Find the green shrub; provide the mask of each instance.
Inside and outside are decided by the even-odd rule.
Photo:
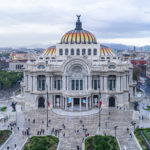
[[[97,136],[88,137],[85,141],[85,150],[86,150],[90,149],[88,148],[92,146],[95,148],[92,150],[118,150],[119,145],[118,144],[116,138],[111,136],[107,136],[95,135]]]
[[[5,110],[6,112],[7,107],[5,106],[0,109],[0,110],[4,112]]]
[[[0,130],[0,146],[7,140],[12,133],[12,131],[8,130]]]
[[[31,137],[27,143],[25,144],[24,149],[25,150],[56,150],[58,143],[58,139],[56,137],[49,135],[47,136],[35,136]]]

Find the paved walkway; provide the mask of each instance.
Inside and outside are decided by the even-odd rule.
[[[46,122],[42,123],[42,122],[46,120],[46,111],[42,110],[31,110],[33,111],[23,112],[21,111],[17,112],[17,124],[20,128],[20,131],[15,131],[15,134],[11,141],[9,142],[3,150],[6,150],[6,147],[9,146],[13,149],[14,147],[14,143],[16,143],[19,147],[24,143],[25,139],[26,138],[23,138],[21,134],[24,129],[30,128],[30,131],[31,135],[37,135],[37,131],[41,130],[41,128],[45,129],[45,134],[50,134],[52,129],[62,129],[59,135],[59,139],[61,144],[60,146],[60,150],[76,150],[78,145],[82,147],[85,136],[85,130],[82,128],[87,129],[87,133],[91,136],[96,134],[98,130],[99,117],[98,113],[96,114],[91,115],[87,116],[64,116],[58,115],[54,113],[50,110],[49,112],[49,116],[48,120],[51,120],[51,124],[50,122],[48,129],[46,126]],[[121,145],[122,148],[127,147],[127,150],[134,150],[134,149],[138,150],[138,147],[137,147],[135,142],[126,131],[127,126],[130,130],[130,133],[133,129],[133,128],[130,123],[132,119],[132,111],[128,110],[104,109],[101,113],[101,127],[102,131],[108,135],[115,135],[114,126],[118,125],[117,132],[117,136]],[[63,123],[65,126],[65,130],[62,125]],[[33,119],[35,119],[35,124],[33,123]],[[84,121],[82,122],[84,123],[80,123],[80,120]],[[65,137],[63,137],[64,132],[65,133]],[[106,127],[106,123],[107,121],[107,125]],[[27,120],[30,119],[30,121]],[[110,111],[110,116],[109,114]],[[76,131],[78,130],[79,132]]]

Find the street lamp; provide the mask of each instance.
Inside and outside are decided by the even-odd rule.
[[[116,131],[118,126],[116,126],[114,127],[115,131],[115,138],[116,136]]]

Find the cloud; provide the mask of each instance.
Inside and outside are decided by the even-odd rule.
[[[87,30],[92,32],[97,38],[103,41],[107,41],[129,43],[131,43],[132,40],[135,45],[139,45],[139,39],[143,39],[143,44],[149,44],[148,40],[150,36],[150,10],[149,12],[150,1],[148,0],[97,0],[75,0],[54,0],[56,1],[48,0],[11,0],[1,1],[0,10],[0,42],[1,46],[17,46],[33,44],[35,43],[48,44],[47,42],[52,43],[57,41],[59,42],[64,33],[70,30],[75,28],[76,14],[82,14],[81,19],[83,24],[83,28]]]

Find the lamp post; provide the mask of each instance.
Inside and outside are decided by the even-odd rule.
[[[116,136],[116,131],[118,126],[116,126],[114,127],[115,131],[115,138]]]

